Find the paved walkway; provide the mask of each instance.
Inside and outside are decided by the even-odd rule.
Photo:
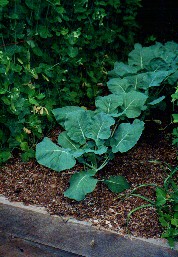
[[[4,204],[0,204],[0,257],[81,257],[157,257],[178,257],[178,251],[174,251],[168,248],[142,241],[137,239],[131,240],[113,233],[98,230],[90,226],[65,222],[61,218],[18,208]]]

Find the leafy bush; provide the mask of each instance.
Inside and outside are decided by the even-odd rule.
[[[129,55],[128,64],[120,63],[116,63],[113,71],[109,72],[110,76],[116,77],[109,80],[107,84],[109,89],[113,93],[106,96],[97,97],[95,103],[96,107],[95,111],[88,110],[75,106],[69,106],[52,110],[57,122],[66,130],[58,136],[58,145],[54,144],[49,138],[45,138],[42,142],[37,145],[36,152],[36,158],[39,163],[55,170],[59,172],[63,170],[73,168],[77,161],[90,168],[88,171],[79,172],[73,175],[70,181],[70,188],[65,192],[65,196],[77,200],[83,200],[86,194],[92,192],[96,186],[97,180],[94,176],[96,172],[100,170],[113,158],[115,153],[119,152],[121,153],[126,152],[132,148],[137,142],[141,135],[144,128],[143,114],[149,110],[152,106],[157,105],[164,99],[164,95],[155,99],[150,93],[150,88],[161,86],[162,81],[169,78],[170,82],[174,77],[176,70],[173,64],[174,54],[170,55],[168,64],[160,58],[168,54],[167,47],[177,45],[173,43],[167,43],[165,47],[157,42],[157,45],[142,49],[141,45],[136,44],[134,49]],[[114,192],[121,192],[122,177],[115,176],[103,181]],[[151,62],[154,67],[153,71],[147,71]],[[162,65],[158,70],[158,64],[164,63],[164,70]],[[156,56],[159,49],[159,57]],[[130,118],[132,123],[128,122]]]
[[[48,120],[52,119],[50,110],[56,106],[62,106],[66,105],[79,104],[88,98],[91,104],[96,96],[102,91],[101,85],[106,81],[107,74],[106,70],[113,62],[117,55],[124,56],[126,51],[133,45],[135,33],[137,29],[136,17],[137,11],[140,6],[140,0],[136,0],[132,1],[128,0],[121,2],[116,0],[108,1],[91,1],[86,0],[64,1],[54,0],[50,1],[46,0],[25,0],[7,1],[5,0],[0,2],[0,22],[1,31],[0,36],[1,42],[0,79],[2,87],[0,94],[0,145],[1,151],[0,158],[0,162],[7,160],[10,156],[11,150],[17,147],[24,151],[24,159],[34,155],[31,149],[37,138],[41,137]]]
[[[73,1],[62,1],[54,0],[50,1],[28,0],[23,1],[18,0],[14,1],[6,1],[1,4],[1,29],[2,45],[5,45],[4,50],[14,54],[18,53],[24,49],[28,49],[31,53],[32,59],[32,67],[42,73],[47,79],[46,84],[57,94],[58,100],[58,104],[79,104],[82,99],[87,96],[92,100],[98,93],[99,89],[97,82],[103,83],[106,76],[106,67],[116,59],[117,54],[124,56],[123,47],[126,50],[133,45],[135,33],[137,28],[136,18],[137,10],[140,6],[140,0],[136,0],[132,1],[128,0],[121,2],[116,0],[108,1],[77,0]],[[17,45],[7,45],[13,42],[23,42]],[[119,50],[122,45],[122,52]]]
[[[0,81],[1,85],[0,94],[0,146],[3,150],[0,154],[0,163],[7,160],[11,155],[11,149],[18,148],[24,152],[22,156],[24,160],[34,156],[34,151],[32,148],[36,143],[36,139],[41,137],[42,131],[45,127],[46,120],[51,121],[52,118],[49,110],[52,108],[53,102],[49,100],[46,103],[46,97],[43,91],[40,90],[40,86],[36,83],[38,80],[38,76],[30,66],[30,54],[23,59],[18,59],[18,63],[16,63],[4,53],[0,51]],[[5,144],[7,148],[4,147]]]
[[[128,215],[127,223],[128,223],[131,215],[136,211],[143,208],[152,207],[156,208],[159,217],[159,221],[164,230],[162,234],[162,237],[167,239],[171,247],[174,247],[174,242],[178,240],[178,184],[175,183],[174,178],[178,170],[178,168],[173,168],[169,166],[168,167],[170,173],[164,181],[164,183],[163,187],[160,187],[154,184],[144,184],[137,187],[132,190],[130,194],[125,197],[127,197],[131,196],[134,197],[138,197],[143,199],[150,203],[149,204],[145,204],[138,207],[132,210]],[[152,186],[156,187],[155,191],[156,195],[156,199],[152,200],[139,194],[134,193],[140,188],[143,187],[149,187],[147,186]]]

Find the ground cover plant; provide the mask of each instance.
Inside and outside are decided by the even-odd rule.
[[[144,204],[136,208],[129,212],[127,220],[127,227],[132,214],[140,209],[144,208],[153,207],[155,208],[158,214],[160,224],[164,228],[163,230],[162,237],[167,239],[171,247],[174,247],[175,243],[178,239],[178,184],[177,184],[175,179],[174,178],[178,170],[178,167],[173,168],[166,164],[166,166],[170,173],[166,178],[162,187],[159,186],[155,184],[143,184],[138,186],[131,191],[126,197],[138,197],[148,202],[148,204]],[[148,198],[143,195],[138,194],[137,192],[139,188],[147,187],[151,186],[155,188],[156,199],[154,200]]]
[[[178,122],[177,106],[178,102],[178,83],[176,87],[175,89],[176,89],[174,93],[174,94],[171,95],[173,104],[173,113],[174,111],[173,118],[173,123],[177,124]],[[172,134],[173,136],[173,144],[178,145],[178,127],[175,127],[173,130]]]
[[[163,83],[172,84],[177,77],[177,44],[173,42],[169,42],[164,45],[157,43],[154,46],[146,47],[136,44],[134,49],[129,55],[127,65],[121,62],[115,64],[114,70],[108,74],[113,77],[108,81],[107,85],[112,94],[103,97],[101,96],[95,100],[96,110],[92,111],[75,106],[69,106],[52,110],[57,121],[65,130],[58,136],[58,145],[54,144],[48,137],[36,146],[36,158],[39,163],[60,172],[60,171],[74,167],[77,161],[84,164],[85,170],[74,174],[70,180],[70,187],[63,195],[76,200],[83,200],[86,194],[92,192],[96,186],[98,180],[94,177],[98,171],[102,169],[109,161],[113,159],[115,153],[119,152],[121,153],[126,152],[132,148],[137,142],[141,135],[144,128],[144,124],[143,120],[150,108],[161,103],[166,96],[161,96],[156,92],[155,87],[163,87]],[[121,192],[129,187],[128,182],[122,177],[114,176],[107,179],[102,179],[102,181],[107,184],[110,190],[116,193]]]
[[[0,82],[2,86],[0,93],[0,146],[1,150],[0,163],[9,159],[13,150],[16,149],[23,151],[23,160],[27,160],[34,155],[34,146],[40,136],[48,132],[47,121],[53,126],[54,119],[51,110],[57,106],[74,105],[80,104],[87,99],[90,105],[93,103],[95,97],[101,92],[102,86],[106,81],[107,74],[107,70],[116,59],[117,55],[124,58],[129,48],[133,46],[135,34],[137,30],[137,24],[136,19],[137,11],[140,6],[140,0],[115,1],[93,1],[89,0],[62,1],[54,0],[50,1],[28,0],[23,1],[19,0],[13,1],[0,1],[0,22],[1,20],[0,47],[1,54],[0,63]],[[13,131],[10,122],[16,126]],[[15,103],[15,99],[20,101]]]

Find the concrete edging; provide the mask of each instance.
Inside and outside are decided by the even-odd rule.
[[[4,196],[0,196],[0,230],[6,233],[10,233],[20,238],[36,243],[73,253],[80,256],[91,257],[132,257],[171,257],[178,256],[178,244],[176,244],[175,251],[171,250],[165,242],[165,240],[159,239],[146,239],[120,235],[118,233],[102,229],[100,230],[93,227],[91,223],[76,220],[70,217],[63,218],[55,215],[50,216],[44,208],[35,206],[26,206],[18,202],[9,202]]]

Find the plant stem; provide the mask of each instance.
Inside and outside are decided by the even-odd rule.
[[[106,159],[102,164],[97,170],[98,171],[102,169],[107,165],[109,161],[109,157],[106,158]]]
[[[85,165],[92,169],[97,170],[95,166],[91,165],[86,162],[84,162],[84,166]]]

